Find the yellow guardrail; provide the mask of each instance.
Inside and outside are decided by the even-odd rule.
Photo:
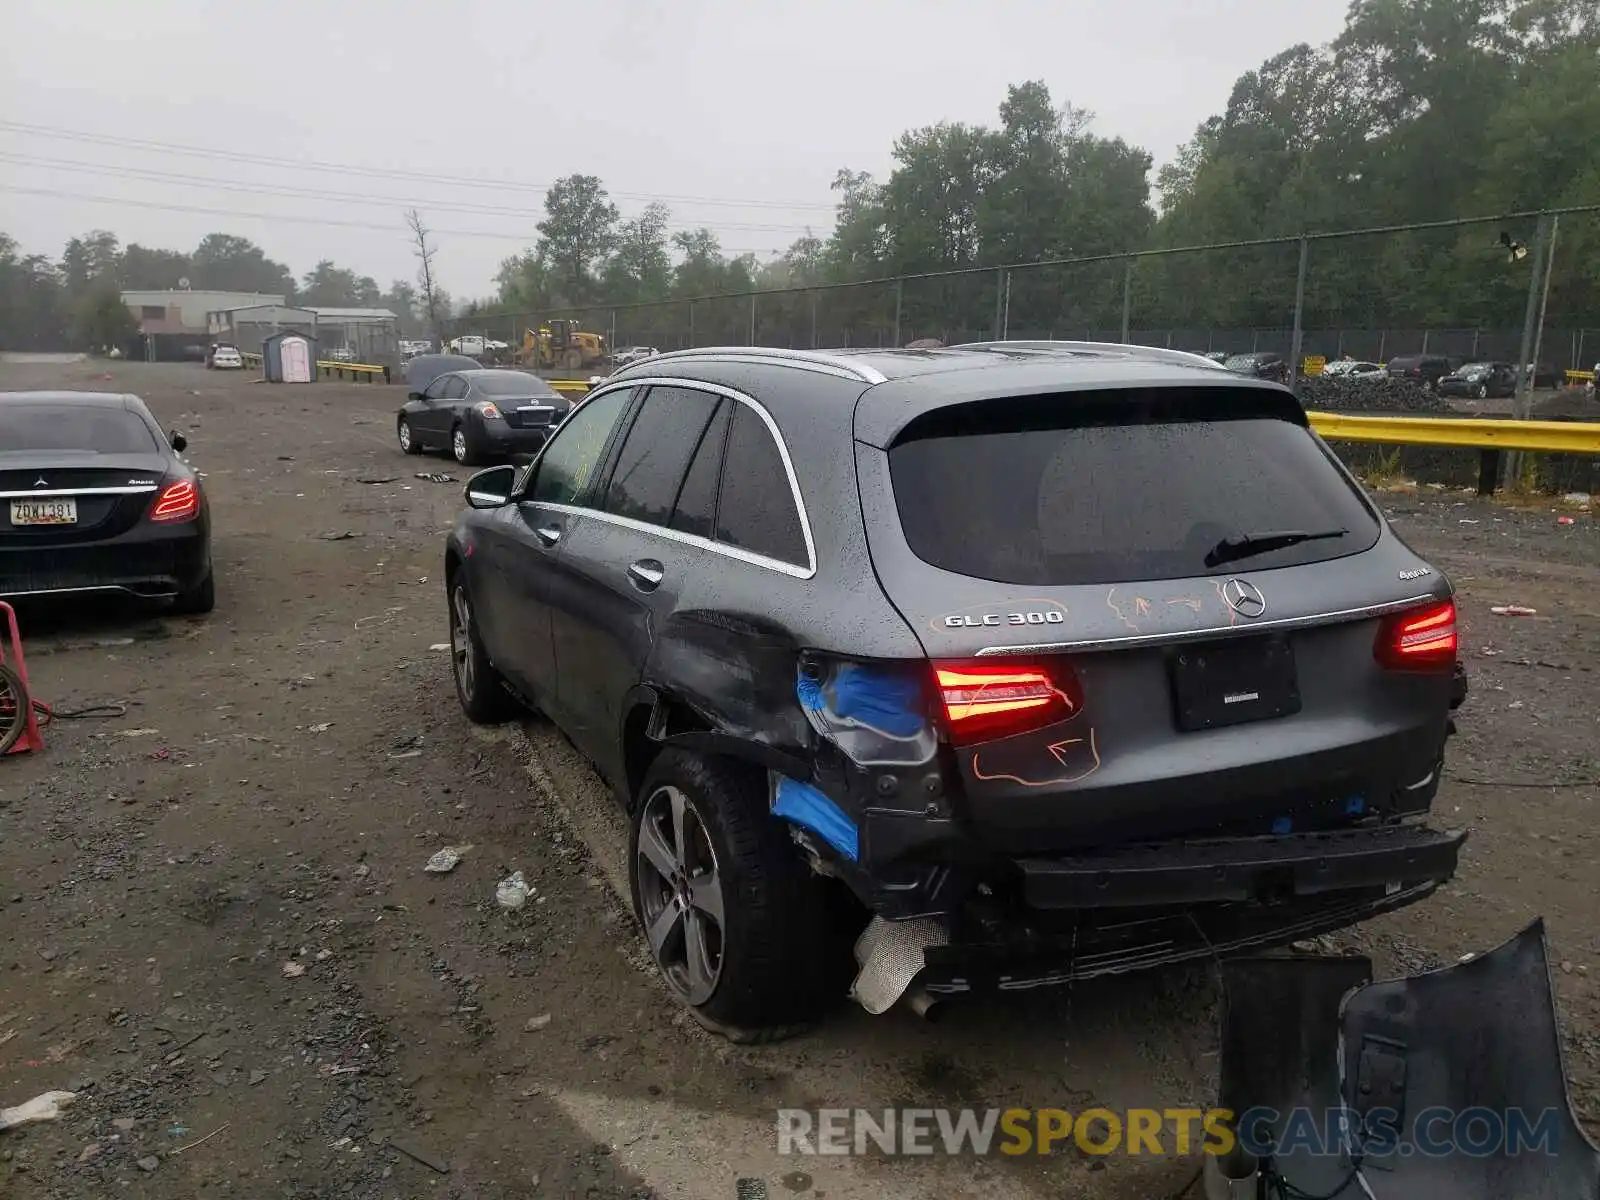
[[[1595,371],[1573,370],[1566,370],[1565,375],[1570,384],[1576,384],[1594,381],[1596,377]]]
[[[389,367],[383,365],[365,364],[335,360],[317,360],[316,365],[321,372],[342,376],[347,373],[352,379],[364,377],[374,382],[381,376],[387,383],[390,373]]]
[[[247,365],[261,365],[263,361],[263,355],[259,353],[241,351],[240,356],[243,362]]]
[[[586,380],[570,379],[552,379],[546,381],[553,390],[564,393],[568,392],[587,393],[591,390],[591,386]]]
[[[1600,455],[1600,422],[1567,422],[1505,419],[1412,417],[1408,416],[1364,416],[1320,411],[1307,413],[1312,425],[1325,439],[1395,444],[1450,446],[1486,450],[1517,450]]]

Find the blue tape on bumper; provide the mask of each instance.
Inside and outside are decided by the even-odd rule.
[[[774,814],[816,833],[842,855],[852,861],[858,860],[858,830],[848,816],[830,799],[816,788],[779,775],[772,807]]]

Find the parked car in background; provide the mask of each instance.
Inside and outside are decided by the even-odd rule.
[[[1386,373],[1383,364],[1362,360],[1342,359],[1327,363],[1322,373],[1326,378],[1359,379],[1367,379],[1383,377]]]
[[[180,613],[210,612],[215,602],[208,505],[199,475],[180,456],[188,443],[180,433],[165,434],[143,402],[134,395],[58,391],[0,393],[0,598],[61,593],[118,593],[143,599],[169,599]]]
[[[451,340],[446,344],[446,348],[449,352],[475,358],[481,357],[486,352],[486,339],[481,335],[463,335]]]
[[[481,369],[482,364],[476,360],[462,355],[448,354],[425,354],[416,356],[406,362],[403,369],[404,379],[410,392],[423,392],[436,377],[450,372]]]
[[[412,455],[431,449],[448,450],[459,464],[471,465],[537,451],[572,408],[572,404],[540,377],[520,371],[481,368],[448,372],[435,377],[424,389],[413,390],[397,416],[397,436],[401,450]]]
[[[1433,391],[1441,378],[1449,374],[1455,369],[1457,361],[1447,356],[1427,354],[1412,354],[1393,357],[1385,367],[1390,378],[1408,380],[1417,384],[1427,391]]]
[[[1466,364],[1439,379],[1437,389],[1440,395],[1473,397],[1478,399],[1509,397],[1516,393],[1516,374],[1511,364],[1502,362],[1476,362]]]
[[[335,362],[354,363],[357,358],[356,351],[347,347],[338,347],[328,351],[328,359]]]
[[[224,343],[210,345],[206,353],[206,366],[210,369],[242,369],[244,365],[242,355],[235,345]]]
[[[656,356],[660,353],[656,348],[647,346],[629,346],[617,350],[612,357],[614,365],[618,369]]]
[[[846,989],[831,970],[831,913],[855,913],[862,964],[853,995],[870,1012],[978,988],[1023,988],[1282,944],[1420,901],[1453,875],[1465,832],[1428,827],[1454,706],[1463,695],[1451,584],[1394,533],[1285,388],[1169,350],[1020,341],[935,350],[826,353],[748,347],[668,353],[614,374],[568,418],[530,468],[498,467],[473,475],[444,560],[455,686],[466,716],[480,723],[515,716],[517,697],[542,710],[611,784],[629,822],[633,906],[665,983],[703,1025],[732,1036],[806,1019]]]
[[[1229,356],[1221,364],[1229,371],[1255,378],[1287,383],[1291,374],[1288,362],[1282,355],[1272,352],[1252,352]]]

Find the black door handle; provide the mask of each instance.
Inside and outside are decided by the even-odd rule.
[[[628,574],[631,582],[641,591],[653,591],[664,579],[664,568],[659,561],[651,559],[640,559],[629,565]]]

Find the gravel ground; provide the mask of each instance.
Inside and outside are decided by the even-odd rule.
[[[1195,1168],[1175,1159],[884,1160],[779,1158],[771,1131],[777,1106],[1204,1104],[1214,1093],[1215,996],[1205,972],[1165,972],[1023,999],[962,1004],[936,1025],[842,1008],[811,1035],[776,1047],[732,1048],[683,1021],[664,999],[617,897],[619,827],[596,780],[555,732],[537,722],[486,732],[467,726],[449,689],[439,552],[460,488],[414,477],[453,465],[401,456],[390,433],[400,389],[334,384],[289,390],[180,365],[0,363],[0,388],[58,386],[136,391],[189,440],[213,500],[220,604],[203,620],[105,606],[23,611],[34,692],[65,710],[113,700],[129,705],[122,719],[62,721],[46,731],[47,751],[0,761],[0,1106],[60,1087],[81,1093],[63,1119],[0,1135],[0,1195],[171,1197],[733,1197],[737,1178],[761,1179],[774,1197],[1146,1197],[1176,1194]],[[1491,946],[1540,913],[1549,921],[1574,1097],[1592,1129],[1600,1128],[1600,919],[1593,902],[1600,744],[1594,672],[1600,664],[1600,531],[1590,513],[1548,504],[1508,506],[1424,486],[1378,493],[1402,533],[1458,583],[1473,686],[1438,807],[1443,819],[1472,829],[1461,878],[1441,897],[1338,939],[1374,954],[1383,970],[1434,966]],[[495,882],[520,868],[536,891],[519,912],[496,907]],[[444,845],[471,845],[453,873],[426,874],[422,865]],[[1537,608],[1531,618],[1490,615],[1506,602]]]

